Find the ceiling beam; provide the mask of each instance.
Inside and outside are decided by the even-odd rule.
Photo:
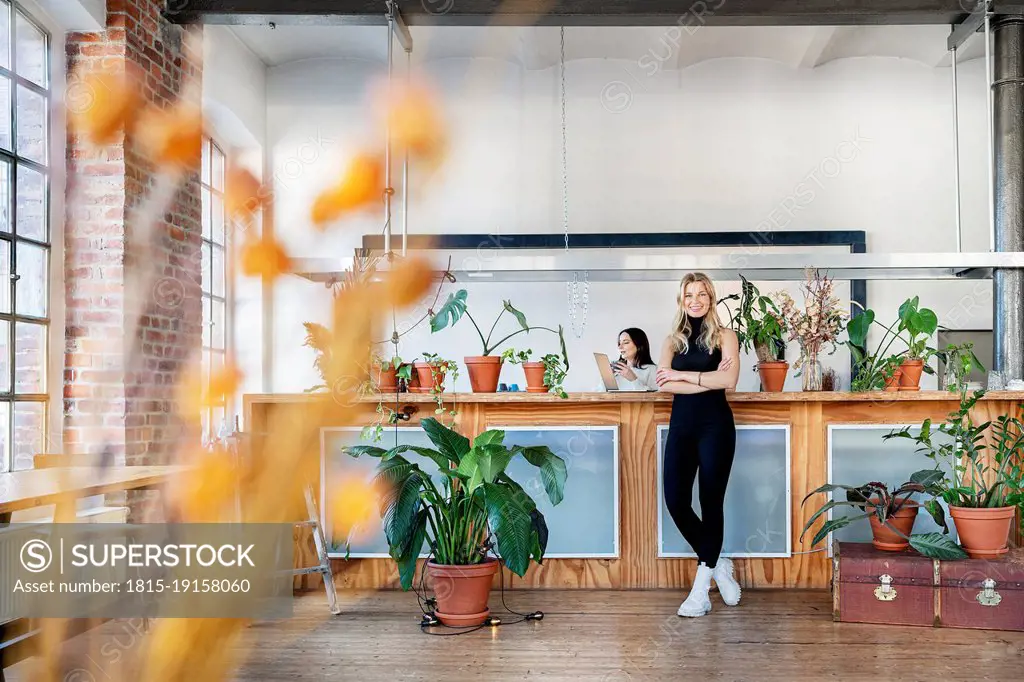
[[[654,26],[679,24],[688,26],[797,25],[953,24],[967,17],[970,0],[683,0],[471,0],[400,0],[399,4],[403,16],[409,25],[489,25]],[[384,0],[166,0],[168,18],[178,23],[242,24],[384,24]],[[1020,8],[1020,2],[997,2],[995,8],[998,13],[1000,4]]]

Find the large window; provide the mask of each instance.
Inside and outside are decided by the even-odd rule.
[[[50,258],[48,141],[49,137],[49,34],[15,3],[0,0],[0,199],[0,470],[32,468],[33,456],[44,451],[47,440],[48,384],[49,281]]]
[[[202,350],[203,382],[204,386],[211,372],[223,368],[229,343],[228,324],[229,296],[225,264],[228,251],[224,196],[226,169],[226,159],[224,153],[212,139],[206,138],[203,145],[201,188],[203,217],[202,256],[203,337]],[[228,405],[211,407],[203,414],[203,428],[204,440],[213,439],[230,427],[226,422]]]

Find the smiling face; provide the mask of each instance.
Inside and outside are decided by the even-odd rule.
[[[618,341],[618,348],[621,355],[629,362],[634,362],[637,354],[637,347],[628,333],[624,332],[620,334]]]
[[[700,281],[693,281],[686,285],[682,295],[682,304],[687,313],[692,317],[697,318],[702,318],[710,311],[712,303],[710,294],[707,289],[704,282]]]

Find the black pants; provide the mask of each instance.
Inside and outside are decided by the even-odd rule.
[[[680,532],[697,554],[698,560],[713,569],[716,565],[722,548],[724,533],[724,499],[735,451],[736,433],[731,411],[697,421],[673,419],[667,438],[663,472],[663,490],[668,509]],[[698,481],[701,518],[692,509],[692,493],[695,476]]]

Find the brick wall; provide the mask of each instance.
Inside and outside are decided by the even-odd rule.
[[[158,236],[153,255],[141,259],[136,234],[157,176],[131,133],[120,143],[99,150],[69,134],[67,149],[68,193],[65,240],[66,316],[64,388],[65,448],[68,453],[96,452],[105,446],[115,462],[131,465],[165,463],[183,439],[195,437],[175,419],[175,382],[190,363],[198,364],[202,317],[200,286],[201,207],[198,181],[199,164],[189,173],[157,228]],[[201,55],[188,51],[183,30],[160,18],[161,0],[107,0],[107,29],[104,33],[68,34],[66,44],[69,74],[82,66],[135,71],[142,76],[145,101],[167,109],[184,92],[190,97],[201,97]],[[142,268],[155,272],[154,282],[142,291],[125,290]],[[142,324],[129,331],[133,297],[142,297]],[[137,363],[127,367],[135,347]]]

